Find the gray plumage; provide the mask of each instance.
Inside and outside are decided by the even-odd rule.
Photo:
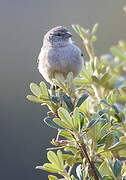
[[[46,81],[52,84],[52,80],[54,77],[55,72],[60,73],[62,73],[65,77],[69,72],[73,72],[74,77],[76,77],[79,73],[83,65],[83,58],[82,58],[80,49],[72,42],[71,37],[72,36],[70,32],[65,28],[61,26],[57,26],[59,27],[56,27],[47,32],[45,36],[44,35],[43,45],[40,52],[38,59],[38,67],[39,71],[42,75]]]

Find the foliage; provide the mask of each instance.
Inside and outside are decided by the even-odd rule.
[[[73,27],[82,40],[89,56],[89,61],[86,61],[84,66],[80,74],[77,78],[73,79],[73,74],[70,72],[65,79],[62,74],[55,74],[54,84],[60,87],[53,94],[52,91],[47,88],[46,84],[42,82],[38,85],[34,83],[30,83],[30,88],[33,95],[28,95],[27,98],[31,101],[45,105],[45,104],[50,108],[44,121],[49,127],[57,129],[57,137],[51,140],[53,147],[48,149],[47,156],[49,162],[44,164],[43,166],[37,166],[36,168],[60,175],[60,178],[52,174],[48,176],[49,180],[56,180],[60,179],[71,180],[93,180],[91,179],[111,180],[118,179],[116,180],[126,179],[126,101],[126,45],[124,41],[119,41],[118,45],[111,47],[110,52],[112,53],[97,57],[94,52],[93,43],[96,39],[96,33],[98,25],[97,24],[93,27],[92,31],[86,30],[79,25],[73,25]],[[76,173],[73,172],[76,167]]]

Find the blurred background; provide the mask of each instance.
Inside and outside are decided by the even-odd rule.
[[[126,15],[122,9],[126,3],[125,0],[35,0],[0,0],[0,180],[47,180],[47,173],[39,170],[35,170],[35,165],[41,165],[48,160],[46,160],[46,148],[50,146],[49,142],[55,135],[56,132],[44,124],[43,119],[45,117],[47,108],[42,107],[37,104],[26,101],[26,95],[30,93],[29,88],[29,83],[34,82],[39,83],[42,79],[42,78],[38,71],[36,62],[42,43],[43,35],[51,28],[58,25],[64,25],[68,27],[73,34],[73,39],[80,47],[83,51],[82,43],[79,38],[74,32],[71,27],[71,24],[75,24],[77,23],[81,25],[85,28],[91,28],[97,21],[99,24],[99,29],[97,34],[98,40],[95,44],[95,50],[98,55],[109,52],[110,46],[117,43],[121,39],[126,40]]]

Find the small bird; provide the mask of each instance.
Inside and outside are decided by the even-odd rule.
[[[53,84],[53,80],[55,77],[55,73],[62,73],[66,78],[66,75],[70,72],[72,72],[74,77],[76,77],[79,73],[81,69],[83,66],[83,60],[84,62],[82,55],[81,50],[73,43],[71,39],[72,35],[65,27],[61,26],[57,26],[52,29],[45,34],[42,47],[38,58],[38,67],[39,71],[45,80],[51,84],[52,86]]]

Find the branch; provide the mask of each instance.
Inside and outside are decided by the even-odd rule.
[[[89,166],[91,169],[92,174],[91,172],[91,174],[94,178],[95,180],[99,180],[99,178],[97,174],[95,165],[94,164],[90,159],[87,152],[86,145],[82,142],[81,142],[80,138],[75,135],[77,134],[73,134],[73,136],[77,143],[81,151],[81,153],[82,159],[86,158],[87,162],[88,160]]]
[[[95,180],[99,180],[99,178],[96,172],[96,169],[94,164],[90,159],[87,152],[86,147],[84,143],[80,143],[78,144],[81,150],[82,154],[82,158],[84,158],[84,156],[87,160],[90,166],[92,173],[93,176]]]

